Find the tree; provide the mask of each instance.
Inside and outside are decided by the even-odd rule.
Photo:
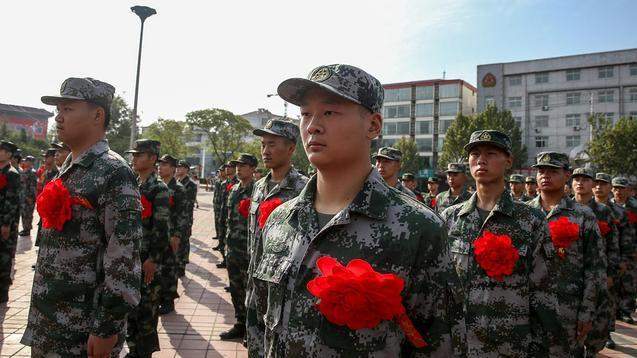
[[[602,116],[598,115],[589,118],[589,123],[594,127],[594,133],[593,140],[589,142],[587,150],[593,164],[598,170],[614,175],[632,175],[637,173],[637,121],[626,118],[620,118],[618,122],[613,126],[612,121]]]
[[[235,156],[235,155],[245,143],[246,137],[251,134],[252,127],[246,119],[229,111],[221,109],[211,108],[212,109],[197,110],[186,114],[186,123],[190,126],[193,131],[200,131],[207,136],[211,152],[214,158],[217,163],[224,163]]]
[[[187,136],[186,123],[182,121],[178,121],[169,119],[164,119],[160,118],[158,121],[148,126],[144,132],[144,138],[157,140],[161,142],[161,154],[169,154],[177,158],[185,158],[188,153],[188,149],[185,143],[185,139]]]
[[[110,148],[121,155],[123,155],[126,150],[130,149],[131,122],[132,112],[131,110],[123,98],[116,94],[111,105],[110,116],[110,122],[106,136],[108,140]]]
[[[418,175],[419,168],[421,167],[421,160],[418,155],[418,151],[417,146],[414,140],[408,137],[401,137],[394,145],[394,147],[402,152],[402,159],[401,163],[402,167],[402,172],[408,172],[413,174]]]
[[[467,156],[464,150],[464,146],[469,142],[470,136],[474,131],[486,129],[497,130],[504,132],[511,138],[512,144],[512,152],[514,157],[513,168],[521,168],[525,165],[527,154],[527,150],[521,143],[521,132],[512,116],[510,111],[506,110],[500,111],[495,106],[491,105],[483,112],[474,116],[466,116],[459,113],[454,121],[448,129],[446,133],[442,150],[438,163],[438,167],[444,169],[448,163],[457,162],[463,162],[467,160]]]
[[[310,163],[304,148],[301,138],[299,137],[296,144],[296,148],[294,153],[292,157],[292,163],[295,168],[300,171],[307,173]]]

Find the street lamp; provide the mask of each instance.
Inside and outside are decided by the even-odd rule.
[[[141,19],[141,25],[139,45],[136,78],[135,91],[133,113],[131,124],[130,148],[133,148],[135,142],[137,131],[136,123],[137,121],[138,94],[139,86],[140,69],[143,37],[144,23],[147,18],[155,14],[156,14],[156,10],[152,8],[144,6],[134,6],[130,9]]]
[[[288,102],[284,100],[284,118],[288,119],[287,118],[287,114]],[[272,97],[277,96],[281,97],[277,94],[266,94],[267,98],[271,98]]]

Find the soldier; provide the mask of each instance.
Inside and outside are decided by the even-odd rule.
[[[383,88],[378,80],[360,69],[347,65],[320,66],[310,73],[308,80],[299,78],[288,79],[279,85],[278,93],[283,100],[301,106],[300,132],[309,160],[318,170],[298,196],[275,209],[263,228],[263,255],[253,274],[258,317],[264,320],[265,356],[270,357],[405,356],[437,353],[442,356],[451,354],[450,330],[446,322],[446,308],[448,285],[455,277],[448,252],[442,220],[430,210],[410,197],[390,188],[369,160],[371,143],[382,131]],[[338,297],[344,297],[346,293],[335,287],[329,290],[336,298],[334,309],[344,313],[343,320],[335,319],[332,308],[316,306],[322,291],[309,283],[315,283],[320,269],[325,276],[332,275],[339,265],[337,261],[354,269],[354,265],[369,273],[373,271],[387,274],[405,285],[402,291],[404,314],[395,307],[389,311],[400,315],[404,330],[392,319],[377,320],[362,325],[362,329],[355,329],[365,317],[355,316]],[[372,293],[354,290],[352,304],[374,298]],[[368,309],[385,303],[378,303],[354,309]],[[426,334],[426,347],[418,336]],[[411,343],[406,342],[405,330]]]
[[[537,182],[534,176],[527,176],[525,179],[525,187],[526,195],[529,199],[530,200],[536,197],[537,195]]]
[[[622,300],[625,297],[633,297],[635,290],[635,284],[631,275],[626,275],[627,269],[632,265],[634,254],[633,238],[635,234],[632,225],[630,225],[625,209],[610,200],[611,188],[611,175],[604,173],[597,173],[595,177],[595,185],[593,191],[596,202],[607,205],[612,211],[614,223],[618,230],[620,258],[618,278],[613,279],[613,285],[610,292],[615,310],[609,318],[609,331],[615,331],[615,320],[616,316],[632,319],[628,310],[631,304],[630,299]],[[615,343],[610,334],[607,338],[606,347],[611,349],[615,349]],[[627,315],[623,314],[622,308],[627,311]]]
[[[447,181],[449,188],[448,190],[440,193],[436,196],[436,208],[439,213],[443,212],[448,207],[468,200],[471,195],[467,190],[465,185],[467,181],[466,168],[464,164],[458,163],[449,163],[446,171]]]
[[[226,262],[225,253],[227,230],[226,221],[225,216],[228,211],[227,205],[227,201],[229,193],[233,186],[239,182],[236,176],[235,177],[236,172],[235,167],[228,162],[225,167],[226,180],[222,182],[221,210],[222,216],[221,214],[220,230],[218,236],[221,235],[218,247],[216,251],[220,252],[222,256],[222,262],[215,265],[220,268],[226,268]]]
[[[525,194],[525,189],[524,176],[517,174],[512,174],[509,178],[509,183],[510,193],[513,199],[521,202],[525,202],[532,199]]]
[[[505,187],[505,172],[510,169],[513,161],[510,138],[504,133],[493,130],[480,130],[472,133],[465,150],[468,154],[471,174],[476,182],[476,192],[465,202],[451,206],[441,213],[447,224],[450,244],[461,286],[456,299],[464,304],[457,322],[454,341],[458,346],[456,352],[465,357],[547,357],[551,346],[558,338],[560,325],[555,319],[557,312],[555,284],[550,275],[555,253],[551,244],[547,225],[541,212],[513,199]],[[554,356],[560,356],[559,352],[552,352]]]
[[[402,152],[397,149],[389,147],[383,147],[378,150],[378,152],[372,156],[372,160],[375,161],[375,165],[379,173],[390,187],[394,188],[415,199],[415,194],[401,183],[398,177],[401,167]]]
[[[133,155],[132,162],[133,169],[138,175],[139,190],[141,195],[142,210],[141,217],[143,235],[140,245],[140,258],[142,265],[141,299],[138,306],[129,314],[126,340],[129,351],[128,357],[151,357],[152,353],[160,350],[157,328],[161,286],[160,275],[164,255],[169,248],[169,236],[171,232],[170,217],[170,196],[168,188],[165,183],[158,178],[155,169],[160,150],[160,142],[147,139],[136,140],[134,148],[125,152]]]
[[[19,171],[20,165],[22,158],[22,152],[20,148],[18,148],[11,158],[10,163],[11,166],[18,171]]]
[[[4,303],[8,301],[8,291],[12,282],[11,273],[16,248],[18,223],[19,220],[21,184],[20,175],[16,169],[10,164],[10,160],[18,148],[14,143],[2,139],[0,142],[0,303]]]
[[[253,188],[253,175],[258,163],[257,158],[250,154],[242,153],[239,158],[229,163],[235,166],[239,183],[233,185],[228,197],[226,206],[227,210],[225,214],[227,231],[226,238],[226,259],[231,297],[235,312],[236,323],[231,329],[220,334],[220,338],[224,340],[237,339],[244,339],[246,328],[246,308],[245,304],[247,280],[247,273],[249,264],[248,245],[248,219]]]
[[[22,161],[22,169],[20,170],[21,180],[22,194],[21,214],[20,214],[22,221],[22,231],[18,234],[21,236],[29,236],[32,228],[33,214],[35,206],[37,182],[37,178],[35,170],[33,168],[35,157],[28,155]]]
[[[439,183],[437,177],[429,177],[427,180],[428,193],[424,195],[423,202],[430,208],[436,211],[436,198],[438,194]]]
[[[572,175],[572,188],[575,195],[575,201],[590,208],[596,217],[601,236],[604,241],[602,246],[607,264],[607,282],[608,296],[600,295],[596,312],[596,317],[593,322],[593,327],[585,342],[587,355],[593,356],[604,348],[610,333],[610,323],[614,321],[616,301],[614,283],[618,282],[619,276],[620,255],[619,234],[612,211],[608,206],[595,200],[593,194],[593,190],[595,174],[585,168],[575,168]]]
[[[190,237],[192,233],[193,219],[193,213],[195,205],[197,192],[197,185],[188,175],[190,167],[188,162],[184,160],[180,160],[176,169],[176,179],[184,186],[186,202],[185,206],[188,220],[188,223],[181,239],[177,256],[178,271],[178,277],[183,277],[185,274],[185,269],[186,265],[189,261],[190,243]]]
[[[552,274],[557,281],[557,289],[559,309],[559,318],[564,328],[564,339],[561,346],[563,351],[575,355],[581,355],[585,340],[593,327],[600,296],[607,295],[606,263],[602,241],[596,218],[591,209],[576,202],[565,195],[564,188],[570,177],[568,156],[562,153],[552,152],[542,152],[537,155],[536,162],[533,166],[538,169],[537,178],[541,195],[526,203],[534,208],[541,209],[546,215],[551,233],[551,239],[558,255],[557,263]]]
[[[57,143],[51,143],[52,147],[56,149],[55,156],[54,154],[55,165],[59,168],[61,168],[64,162],[70,153],[71,151],[69,147],[65,144],[61,142]]]
[[[58,173],[58,169],[55,164],[55,160],[56,148],[49,148],[43,152],[44,162],[42,166],[44,169],[38,178],[37,193],[39,195],[45,185],[56,177]]]
[[[170,243],[164,254],[160,279],[161,283],[160,303],[159,314],[164,315],[174,311],[174,299],[179,297],[177,292],[178,280],[178,268],[177,255],[179,251],[179,246],[182,241],[183,233],[187,232],[189,220],[186,204],[186,197],[185,189],[181,183],[176,180],[175,175],[178,160],[170,155],[166,154],[159,159],[159,174],[163,182],[168,186],[170,198],[169,202],[170,206],[170,220],[171,224]]]
[[[401,179],[403,186],[413,192],[417,200],[421,202],[424,202],[424,197],[422,193],[418,188],[418,184],[414,174],[410,173],[404,173]]]
[[[72,356],[117,357],[122,346],[128,313],[138,305],[140,296],[141,268],[138,249],[142,235],[140,217],[140,197],[133,173],[123,158],[109,149],[105,136],[110,117],[110,110],[114,89],[111,85],[91,78],[69,78],[61,85],[60,96],[42,96],[43,103],[57,106],[56,127],[58,137],[71,147],[72,152],[63,165],[60,174],[37,199],[37,210],[42,218],[41,241],[34,278],[28,322],[22,343],[31,347],[33,357],[68,357]],[[71,213],[69,218],[58,214],[66,211]]]
[[[220,222],[222,217],[221,213],[222,203],[223,180],[224,182],[226,178],[225,167],[224,163],[217,172],[217,176],[214,182],[213,191],[213,207],[215,227],[215,234],[217,235],[214,239],[218,239],[219,243],[212,249],[217,251],[220,247],[222,239],[220,235]]]
[[[637,324],[631,315],[635,310],[635,295],[637,291],[635,284],[637,277],[637,266],[636,262],[637,250],[634,251],[632,259],[627,262],[627,267],[622,279],[625,290],[621,294],[619,305],[618,319],[629,324]],[[612,179],[612,187],[613,199],[610,200],[625,210],[629,225],[633,234],[632,243],[634,248],[637,249],[637,208],[630,199],[630,183],[628,179],[624,177],[616,177]]]
[[[246,323],[247,343],[250,357],[260,357],[264,356],[263,345],[263,335],[264,327],[258,322],[252,275],[261,258],[263,250],[261,231],[269,215],[275,207],[296,197],[307,183],[308,179],[302,175],[293,167],[291,162],[299,135],[299,129],[297,125],[288,121],[273,119],[268,122],[263,129],[254,129],[253,134],[261,138],[261,153],[265,167],[271,170],[266,177],[255,183],[250,210],[248,238],[248,246],[250,261],[248,272],[248,281],[246,299],[247,312]]]

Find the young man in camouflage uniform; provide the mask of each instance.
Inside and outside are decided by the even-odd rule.
[[[213,189],[213,208],[215,228],[215,233],[216,237],[212,238],[215,239],[220,240],[219,232],[220,232],[221,209],[222,205],[221,198],[222,200],[222,182],[226,179],[225,168],[225,163],[217,171],[217,175],[214,180]],[[220,241],[213,249],[217,250],[221,244]]]
[[[159,168],[158,173],[164,183],[168,186],[170,198],[169,202],[170,206],[170,220],[171,224],[170,243],[164,254],[160,279],[161,283],[160,303],[159,314],[163,315],[174,311],[174,299],[179,297],[177,292],[178,284],[178,270],[177,255],[183,234],[188,230],[188,216],[186,204],[186,197],[185,188],[174,178],[178,160],[170,155],[166,154],[159,159]]]
[[[595,176],[595,185],[593,190],[596,202],[606,205],[611,209],[613,217],[613,221],[618,230],[618,240],[620,252],[620,259],[618,277],[614,279],[610,294],[614,299],[613,303],[615,310],[609,319],[609,331],[615,331],[615,318],[622,315],[622,305],[625,310],[630,302],[622,302],[622,297],[631,297],[635,291],[634,281],[631,279],[626,279],[627,268],[632,265],[634,254],[633,238],[635,234],[632,226],[629,222],[625,209],[610,200],[612,187],[611,184],[612,180],[610,175],[605,173],[597,173]],[[610,335],[607,338],[606,347],[613,349],[615,347],[615,343]]]
[[[185,274],[185,267],[189,261],[190,245],[190,237],[192,233],[192,229],[194,216],[194,210],[197,192],[197,184],[188,176],[190,168],[189,163],[184,160],[180,160],[176,169],[176,179],[183,185],[185,192],[185,210],[187,214],[188,223],[186,226],[186,231],[182,233],[181,241],[177,255],[178,273],[178,277],[183,277]]]
[[[260,357],[264,356],[263,345],[263,334],[264,328],[257,318],[256,304],[252,275],[261,258],[263,250],[263,240],[261,233],[264,221],[269,213],[260,211],[261,204],[265,202],[270,203],[277,201],[282,204],[297,196],[307,183],[308,179],[297,171],[292,165],[291,160],[296,148],[296,144],[299,139],[299,129],[297,125],[288,121],[273,119],[268,122],[263,129],[254,129],[253,134],[261,138],[261,153],[264,165],[270,172],[263,178],[255,183],[250,208],[248,243],[250,262],[248,270],[248,281],[246,298],[247,314],[246,321],[248,350],[251,357]]]
[[[535,178],[536,177],[528,176],[525,179],[525,189],[526,195],[529,199],[530,200],[536,197],[538,193],[537,192],[537,182]]]
[[[55,163],[58,168],[61,168],[64,162],[70,153],[71,151],[69,147],[65,144],[60,142],[61,143],[52,143],[51,146],[56,149],[55,155],[54,158]]]
[[[455,291],[463,307],[457,319],[454,340],[457,354],[466,357],[547,357],[559,334],[560,326],[556,318],[557,312],[555,283],[551,278],[550,272],[555,256],[545,219],[541,212],[513,199],[505,187],[505,173],[512,165],[511,139],[505,134],[494,130],[482,130],[473,132],[465,149],[468,155],[471,174],[476,182],[476,192],[465,202],[451,206],[441,213],[447,224],[450,245],[461,287]],[[494,276],[483,265],[477,249],[479,243],[484,242],[489,234],[504,236],[510,241],[510,249],[517,253],[515,260],[510,262],[509,274]],[[550,352],[556,356],[568,356],[559,352]],[[501,255],[494,250],[485,255]]]
[[[221,215],[220,230],[218,234],[221,238],[217,250],[222,254],[222,262],[217,264],[216,267],[221,268],[226,268],[226,256],[225,258],[226,245],[225,241],[227,236],[226,216],[228,211],[227,204],[228,195],[233,186],[239,182],[236,176],[236,168],[229,163],[226,163],[225,174],[226,172],[226,180],[222,182],[222,193],[221,198],[222,202],[221,207]]]
[[[375,166],[379,173],[390,187],[394,188],[415,199],[415,194],[410,190],[404,186],[398,178],[401,167],[402,152],[397,149],[389,147],[383,147],[378,150],[378,152],[372,156],[372,160],[375,161]]]
[[[422,193],[418,188],[418,183],[414,174],[412,173],[404,173],[401,178],[401,181],[404,186],[408,189],[414,193],[416,199],[421,202],[424,202],[424,196]]]
[[[258,317],[265,320],[264,351],[267,357],[370,357],[410,355],[419,356],[437,353],[443,357],[451,353],[450,329],[446,320],[447,285],[455,279],[447,247],[442,220],[425,206],[389,187],[369,160],[371,143],[382,131],[383,88],[379,81],[359,68],[342,64],[317,67],[307,79],[295,78],[286,80],[278,86],[278,93],[283,100],[301,106],[300,132],[309,160],[318,170],[298,196],[276,208],[263,229],[263,255],[253,274]],[[405,283],[402,295],[407,314],[418,331],[426,337],[427,347],[417,348],[409,343],[396,322],[386,320],[371,328],[353,330],[330,322],[316,307],[317,300],[307,289],[308,282],[318,276],[317,259],[329,255],[344,265],[356,258],[367,261],[375,271],[398,275]]]
[[[533,166],[538,169],[537,180],[541,195],[526,203],[532,207],[542,210],[546,215],[550,227],[554,227],[551,238],[558,256],[555,267],[551,273],[557,281],[557,289],[559,308],[559,318],[565,331],[562,347],[564,351],[574,355],[582,354],[585,339],[593,327],[600,298],[607,295],[607,267],[603,244],[595,215],[591,209],[565,196],[564,187],[570,176],[568,156],[562,153],[552,152],[542,152],[537,155],[536,162]],[[578,236],[570,236],[568,232],[577,229]]]
[[[436,195],[436,208],[439,213],[443,212],[447,208],[453,205],[465,202],[471,195],[467,190],[465,185],[467,181],[466,168],[464,164],[458,163],[449,163],[446,172],[447,182],[449,185],[449,189]]]
[[[29,236],[32,228],[33,214],[35,206],[37,183],[37,177],[33,165],[35,158],[29,155],[22,160],[22,164],[23,168],[20,170],[22,190],[21,219],[22,219],[22,231],[18,234],[21,236]]]
[[[423,196],[423,201],[430,209],[436,210],[436,198],[438,194],[439,182],[437,177],[429,177],[427,180],[427,184],[428,192]]]
[[[142,233],[140,217],[140,197],[134,174],[123,158],[109,149],[105,136],[110,117],[110,110],[114,89],[111,85],[91,78],[69,78],[61,85],[60,96],[42,96],[43,103],[57,106],[56,125],[58,138],[68,144],[73,151],[62,167],[58,178],[74,200],[70,218],[61,228],[41,228],[41,242],[34,278],[28,324],[21,343],[31,346],[31,355],[37,357],[68,357],[72,356],[117,357],[124,341],[127,316],[137,305],[140,297],[141,267],[139,256],[139,246]],[[57,204],[47,201],[47,205]]]
[[[601,236],[604,241],[603,247],[607,264],[608,296],[600,295],[596,312],[596,317],[593,322],[593,327],[585,342],[587,355],[592,357],[604,348],[610,333],[611,323],[615,320],[616,303],[617,299],[615,294],[614,285],[619,280],[619,267],[621,262],[619,240],[619,231],[614,219],[612,211],[608,206],[595,200],[593,193],[595,174],[585,168],[575,168],[572,175],[572,188],[575,195],[575,201],[590,208],[596,216]]]
[[[259,161],[251,154],[242,153],[239,158],[229,163],[235,166],[239,183],[235,184],[229,193],[226,206],[226,225],[227,229],[226,240],[226,259],[231,297],[235,312],[236,323],[231,329],[220,334],[221,339],[227,340],[245,337],[246,325],[246,308],[245,304],[247,280],[247,273],[249,264],[248,245],[248,221],[250,202],[254,185],[253,174]]]
[[[40,194],[46,184],[47,184],[57,176],[59,171],[57,166],[55,164],[55,155],[56,151],[55,148],[50,148],[43,152],[44,162],[43,167],[44,169],[38,178],[37,189],[36,188],[37,193],[36,197]],[[41,218],[38,224],[38,232],[36,236],[35,246],[39,246],[41,238],[40,232],[41,230]]]
[[[12,157],[18,148],[14,143],[3,140],[0,143],[0,303],[8,302],[8,291],[12,282],[11,273],[15,253],[18,233],[17,233],[20,209],[20,202],[21,182],[20,175],[16,169],[11,166],[10,161]]]
[[[152,353],[160,350],[157,329],[161,287],[160,271],[164,256],[169,247],[171,229],[170,204],[170,196],[168,187],[157,175],[155,169],[160,150],[160,142],[147,139],[136,140],[134,148],[125,153],[132,153],[132,167],[138,175],[139,190],[141,195],[142,211],[141,218],[143,234],[140,246],[140,258],[142,266],[141,299],[139,305],[129,314],[127,335],[126,339],[129,350],[127,357],[151,357]]]
[[[512,174],[509,178],[509,186],[511,195],[515,201],[525,202],[532,199],[526,195],[525,191],[524,176],[519,174]]]

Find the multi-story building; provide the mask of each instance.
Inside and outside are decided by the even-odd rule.
[[[30,107],[6,104],[0,103],[0,124],[6,124],[8,130],[20,133],[23,131],[27,138],[32,138],[38,140],[47,140],[48,119],[54,114],[43,109]]]
[[[475,113],[476,105],[476,88],[463,80],[457,79],[446,80],[440,79],[398,83],[384,84],[385,96],[383,107],[383,130],[380,145],[385,146],[390,146],[403,137],[409,137],[415,140],[419,154],[423,159],[425,168],[437,168],[438,153],[442,148],[446,131],[459,113],[470,115]]]
[[[529,156],[527,163],[531,163],[538,152],[552,150],[567,153],[574,159],[584,151],[591,135],[588,119],[592,113],[599,113],[615,121],[622,117],[630,117],[637,118],[637,49],[622,50],[515,62],[480,65],[477,67],[478,89],[478,111],[482,111],[488,104],[495,104],[498,108],[509,109],[522,132],[522,142],[527,148]]]
[[[260,108],[255,111],[249,112],[240,116],[249,121],[253,128],[263,128],[267,122],[271,119],[284,119],[284,116],[275,115],[266,109]]]

